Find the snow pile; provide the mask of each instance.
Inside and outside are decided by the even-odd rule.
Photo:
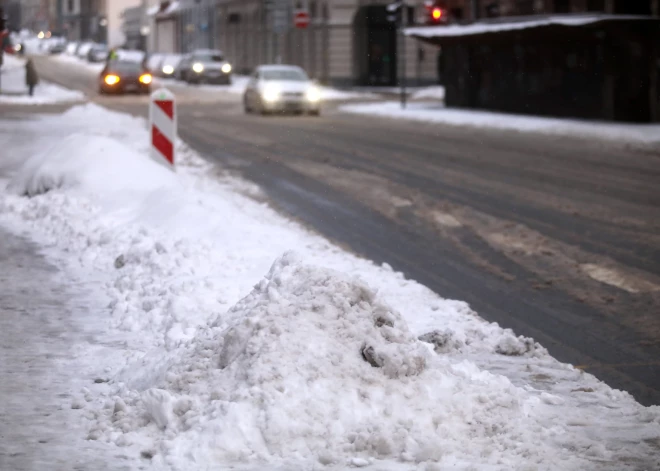
[[[74,133],[55,142],[53,146],[27,160],[10,184],[9,189],[21,195],[33,196],[57,188],[63,189],[81,187],[100,193],[117,191],[116,181],[122,180],[121,192],[126,197],[130,197],[131,190],[137,189],[143,194],[163,187],[176,185],[176,179],[171,172],[163,167],[156,166],[139,154],[115,139],[103,135],[90,140],[88,134]]]
[[[28,89],[25,83],[25,61],[7,54],[5,54],[5,62],[0,71],[2,75],[2,86],[0,96],[0,103],[15,104],[35,104],[33,105],[78,101],[84,99],[84,94],[78,91],[70,90],[51,83],[41,81],[35,88],[33,97],[28,96]]]
[[[403,110],[398,102],[384,102],[344,105],[340,109],[344,112],[385,117],[451,125],[538,133],[600,139],[609,141],[639,144],[651,146],[660,145],[660,124],[630,124],[599,122],[591,122],[572,119],[564,119],[517,115],[484,111],[454,109],[427,103],[411,103]]]
[[[437,464],[436,470],[458,465],[491,466],[507,469],[553,462],[560,469],[580,469],[585,463],[553,444],[562,432],[545,428],[536,418],[535,409],[544,407],[540,400],[513,386],[506,378],[489,374],[466,362],[452,364],[433,354],[427,344],[416,339],[400,314],[378,299],[375,292],[358,279],[305,264],[291,252],[276,261],[265,278],[233,308],[213,321],[183,352],[164,361],[142,364],[142,378],[132,370],[132,378],[119,396],[108,402],[90,436],[129,445],[136,431],[145,429],[160,439],[156,464],[182,462],[176,455],[184,454],[195,463],[215,460],[229,464],[252,462],[296,462],[306,470],[312,465],[362,466],[382,460]]]

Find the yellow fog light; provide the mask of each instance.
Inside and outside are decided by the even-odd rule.
[[[144,74],[139,77],[139,81],[144,84],[150,84],[152,81],[152,76],[149,74]]]
[[[120,82],[120,78],[116,75],[109,74],[111,75],[106,75],[104,80],[106,84],[110,85],[114,85]]]

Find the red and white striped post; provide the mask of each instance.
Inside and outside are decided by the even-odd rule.
[[[175,147],[177,127],[177,122],[175,96],[168,89],[162,88],[152,93],[150,102],[149,121],[151,140],[151,155],[154,160],[165,165],[174,171],[175,165]]]

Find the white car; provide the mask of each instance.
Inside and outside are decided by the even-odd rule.
[[[245,113],[257,112],[264,114],[279,112],[285,112],[306,113],[317,116],[320,114],[321,100],[320,90],[300,67],[287,65],[262,65],[257,68],[251,76],[243,97]]]
[[[166,78],[175,78],[179,65],[183,58],[182,54],[166,54],[160,64],[160,70],[154,73],[159,76]]]
[[[155,75],[161,70],[161,65],[164,59],[164,55],[159,53],[149,54],[146,64],[151,73]]]
[[[179,66],[179,78],[191,84],[212,83],[226,85],[230,85],[232,78],[232,65],[226,60],[221,50],[199,49],[185,55]]]

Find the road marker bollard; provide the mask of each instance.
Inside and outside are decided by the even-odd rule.
[[[151,157],[158,162],[164,164],[169,168],[175,170],[175,147],[177,128],[177,122],[175,96],[168,89],[162,88],[151,93],[149,116],[149,120],[151,139],[150,149]]]

